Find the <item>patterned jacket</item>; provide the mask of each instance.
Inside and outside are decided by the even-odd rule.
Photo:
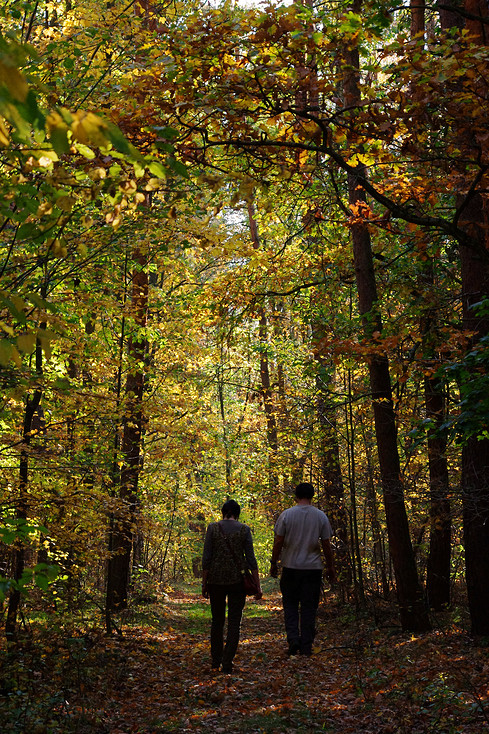
[[[209,571],[208,583],[215,584],[235,584],[241,582],[241,573],[245,568],[256,569],[257,563],[254,553],[251,531],[249,527],[235,520],[224,520],[209,524],[206,533],[202,562],[203,569]],[[230,550],[229,544],[234,552],[234,557]]]

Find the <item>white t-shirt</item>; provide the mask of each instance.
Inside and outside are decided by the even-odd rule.
[[[332,535],[332,529],[328,518],[324,512],[311,505],[297,505],[282,512],[277,521],[274,530],[277,536],[285,536],[281,554],[282,565],[288,568],[305,570],[322,568],[320,539],[330,539]]]

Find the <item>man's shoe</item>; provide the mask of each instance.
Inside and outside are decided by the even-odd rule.
[[[231,674],[233,669],[232,664],[228,664],[230,665],[223,665],[222,668],[222,673],[227,674]]]
[[[298,654],[299,654],[300,648],[300,647],[299,643],[290,643],[289,645],[288,652],[288,656],[294,656]]]

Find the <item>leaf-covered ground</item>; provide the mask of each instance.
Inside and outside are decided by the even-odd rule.
[[[286,658],[280,598],[275,590],[260,602],[247,602],[240,645],[232,676],[210,671],[208,635],[210,609],[198,594],[173,591],[166,600],[124,620],[123,635],[108,638],[95,631],[66,638],[53,633],[48,641],[32,627],[22,650],[8,660],[2,651],[3,664],[0,715],[6,733],[58,734],[68,732],[103,734],[155,734],[159,732],[278,732],[374,732],[378,734],[440,732],[459,734],[489,731],[489,664],[487,647],[474,644],[456,625],[420,636],[409,636],[392,627],[376,629],[369,617],[360,621],[331,596],[321,604],[316,648],[312,658]]]

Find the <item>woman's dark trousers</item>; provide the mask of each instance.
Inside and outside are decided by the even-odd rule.
[[[284,618],[289,652],[294,654],[298,652],[310,656],[315,635],[315,621],[320,597],[322,577],[322,569],[303,570],[287,568],[285,566],[282,570],[280,585],[283,600]]]
[[[223,669],[230,668],[238,646],[242,613],[246,599],[242,584],[209,584],[209,593],[212,617],[211,630],[211,650],[212,666],[217,667],[222,663]],[[226,642],[224,646],[223,635],[226,612],[226,597],[228,608],[228,620]]]

